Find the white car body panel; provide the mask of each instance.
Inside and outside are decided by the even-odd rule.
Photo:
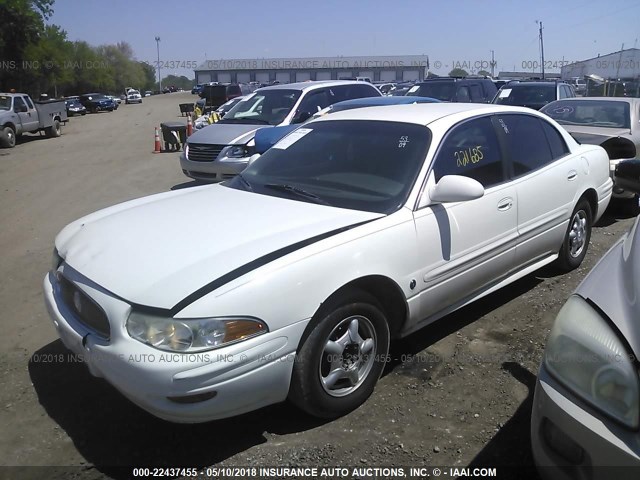
[[[287,397],[294,356],[309,321],[322,303],[343,286],[366,277],[385,278],[389,289],[405,301],[406,315],[395,334],[400,337],[556,259],[572,211],[582,194],[593,195],[598,206],[594,221],[601,216],[612,194],[607,155],[601,147],[580,146],[564,131],[571,154],[523,177],[487,189],[483,197],[463,202],[435,204],[429,200],[429,187],[435,183],[431,164],[440,142],[452,126],[465,119],[495,113],[515,112],[546,117],[529,109],[491,105],[427,104],[377,107],[338,112],[314,121],[338,121],[345,119],[400,121],[429,126],[433,143],[404,207],[388,215],[325,206],[212,185],[169,192],[128,202],[97,212],[70,224],[56,238],[56,248],[65,262],[44,280],[45,299],[56,328],[68,348],[85,355],[87,349],[120,359],[112,362],[88,362],[91,372],[108,380],[133,401],[159,417],[181,422],[196,422],[231,416],[283,400]],[[146,364],[125,361],[130,353],[159,355],[165,353],[130,337],[125,326],[131,310],[142,306],[160,310],[177,319],[240,315],[259,318],[268,326],[268,333],[209,352],[213,355],[232,355],[232,360],[187,361],[182,355],[176,363]],[[104,309],[111,326],[111,340],[103,341],[70,315],[58,291],[56,275],[63,275]],[[216,390],[216,398],[196,404],[174,404],[165,397],[189,395]]]

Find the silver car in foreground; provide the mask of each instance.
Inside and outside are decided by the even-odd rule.
[[[531,435],[533,455],[540,474],[545,479],[605,479],[640,478],[640,332],[640,216],[632,228],[598,263],[559,312],[547,343],[535,390],[531,424]]]

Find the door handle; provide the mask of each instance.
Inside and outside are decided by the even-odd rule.
[[[498,210],[500,211],[504,211],[508,210],[512,207],[513,203],[513,199],[509,197],[506,197],[499,201],[498,206]]]
[[[576,179],[578,175],[576,170],[572,170],[568,172],[567,177],[568,181],[572,181]]]

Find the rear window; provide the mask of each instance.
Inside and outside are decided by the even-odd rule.
[[[239,85],[231,85],[227,87],[226,93],[229,95],[240,95],[242,94],[241,89]]]
[[[512,86],[506,86],[502,88],[495,99],[494,103],[506,105],[542,105],[556,100],[556,85],[527,85],[517,84]]]
[[[563,125],[580,125],[609,128],[630,128],[631,123],[630,116],[630,107],[629,103],[622,101],[594,100],[574,100],[570,101],[558,101],[544,107],[541,111]]]
[[[453,82],[430,82],[427,83],[416,85],[412,87],[408,90],[407,95],[419,96],[435,98],[442,101],[450,101],[455,97],[456,91],[456,84]]]

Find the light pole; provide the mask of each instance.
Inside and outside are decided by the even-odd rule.
[[[156,35],[155,39],[157,44],[157,60],[158,79],[159,91],[162,92],[161,80],[160,61],[159,47],[160,37]]]

